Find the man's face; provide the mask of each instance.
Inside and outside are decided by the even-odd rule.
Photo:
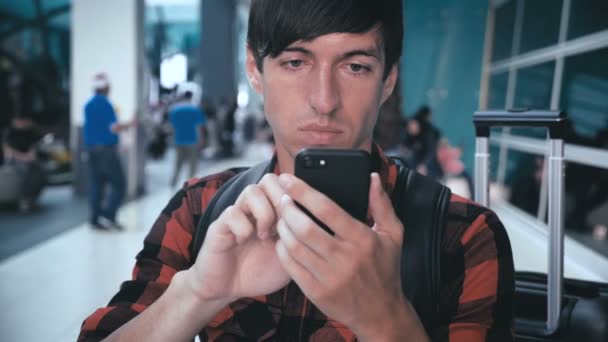
[[[384,55],[379,29],[373,29],[363,34],[337,33],[328,34],[307,42],[297,41],[288,46],[277,58],[265,57],[263,61],[263,72],[258,71],[252,52],[248,52],[247,69],[252,85],[263,97],[266,116],[274,134],[279,160],[287,158],[291,161],[302,147],[325,147],[371,149],[372,135],[380,107],[392,92],[397,76],[397,68],[393,67],[388,77],[383,80],[384,68]]]

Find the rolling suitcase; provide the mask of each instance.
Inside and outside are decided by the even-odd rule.
[[[608,284],[563,278],[564,236],[564,130],[566,116],[563,112],[553,111],[517,111],[480,111],[473,114],[476,133],[475,173],[474,185],[476,201],[485,206],[489,206],[489,140],[490,128],[503,126],[546,127],[549,131],[548,185],[549,185],[548,240],[548,274],[529,272],[516,272],[516,287],[514,299],[514,329],[516,341],[551,341],[608,342]]]

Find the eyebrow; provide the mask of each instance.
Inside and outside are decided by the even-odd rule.
[[[373,48],[368,49],[361,49],[349,51],[342,55],[341,59],[346,59],[357,56],[362,56],[374,58],[378,60],[381,59],[379,55],[378,50]],[[288,47],[283,50],[283,52],[298,52],[307,55],[313,55],[312,51],[302,47],[296,46]]]
[[[373,49],[360,50],[356,50],[348,52],[343,55],[344,58],[348,58],[356,56],[363,56],[375,58],[375,59],[380,60],[380,57],[377,50],[372,48]]]

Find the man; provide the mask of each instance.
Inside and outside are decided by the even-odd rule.
[[[107,230],[112,229],[124,229],[116,220],[116,214],[125,195],[126,181],[118,153],[119,132],[130,127],[133,123],[125,124],[119,124],[113,107],[108,98],[110,90],[110,83],[105,73],[100,73],[95,76],[93,84],[95,94],[86,104],[84,108],[84,119],[83,136],[88,155],[89,173],[89,182],[90,224],[93,229]]]
[[[412,166],[419,172],[437,179],[442,178],[442,172],[437,160],[437,152],[439,143],[442,137],[440,131],[432,124],[431,119],[432,114],[431,109],[427,106],[423,104],[416,112],[412,118],[407,121],[406,126],[406,136],[404,140],[404,146],[412,152]]]
[[[430,340],[471,341],[511,339],[511,308],[509,303],[513,290],[513,266],[509,243],[504,229],[493,212],[453,195],[441,254],[443,268],[439,324],[427,333],[401,289],[400,266],[402,239],[407,230],[397,218],[388,196],[394,187],[397,168],[372,142],[372,134],[381,104],[392,93],[397,77],[403,30],[401,1],[255,0],[251,4],[246,67],[252,85],[264,98],[265,113],[275,137],[274,173],[267,174],[258,184],[248,186],[209,228],[199,255],[192,261],[189,250],[196,225],[217,188],[235,174],[232,170],[191,182],[175,195],[154,225],[137,259],[132,281],[125,282],[108,307],[98,310],[83,323],[80,341],[96,340],[111,335],[108,341],[187,341],[199,333],[203,341],[269,340],[274,341],[423,341]],[[342,211],[336,204],[292,175],[294,156],[304,146],[355,148],[370,151],[380,167],[371,175],[369,214],[374,223],[371,228]],[[299,203],[336,233],[331,237],[293,203]]]
[[[47,181],[45,173],[38,161],[37,152],[37,146],[43,134],[35,124],[29,115],[21,115],[16,117],[12,120],[12,124],[6,131],[3,143],[3,149],[5,158],[7,164],[14,168],[21,177],[19,186],[20,190],[19,197],[17,201],[20,211],[25,212],[31,211],[35,206],[37,200]]]
[[[181,168],[184,162],[188,161],[190,165],[190,177],[194,177],[197,169],[199,152],[203,142],[204,127],[206,120],[204,113],[198,108],[192,104],[192,92],[186,91],[183,96],[183,101],[174,106],[169,113],[169,117],[173,128],[174,140],[176,151],[176,159],[175,166],[171,182],[172,188],[176,185]]]

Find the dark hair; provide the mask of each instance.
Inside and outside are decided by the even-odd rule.
[[[416,112],[414,115],[414,118],[418,120],[420,120],[427,121],[431,114],[431,109],[426,105],[422,105]]]
[[[299,40],[310,41],[320,36],[331,33],[364,33],[378,25],[381,33],[385,59],[384,77],[387,77],[392,67],[400,58],[402,51],[403,29],[403,13],[401,0],[383,0],[379,1],[369,0],[253,0],[251,4],[248,28],[247,42],[254,55],[258,69],[262,71],[263,59],[267,56],[276,57],[292,43]]]

